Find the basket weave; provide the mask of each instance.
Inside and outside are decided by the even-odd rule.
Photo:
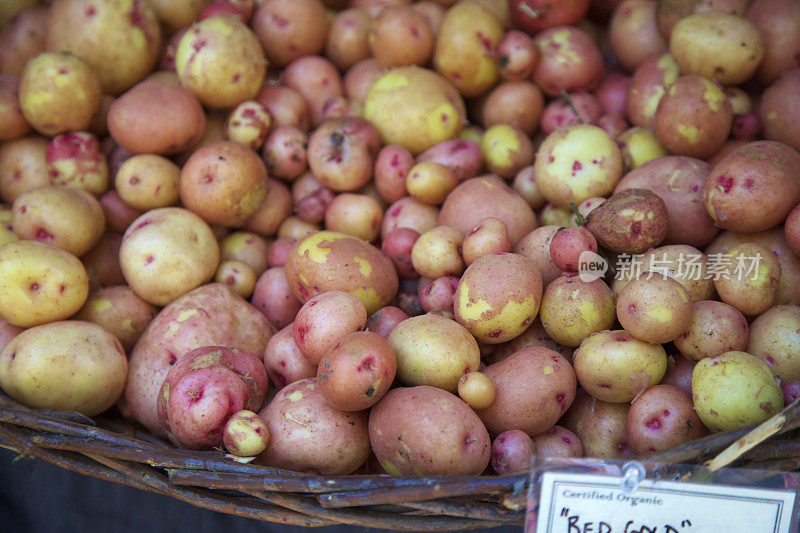
[[[199,452],[176,449],[150,436],[139,426],[120,418],[100,417],[93,421],[78,414],[27,409],[0,393],[0,445],[25,456],[38,458],[75,472],[175,498],[199,507],[233,515],[289,525],[316,526],[343,524],[399,530],[428,531],[451,531],[524,524],[529,474],[461,477],[394,477],[374,475],[334,476],[313,476],[255,465],[234,462],[218,451]],[[773,471],[790,471],[800,468],[800,439],[795,431],[800,425],[800,408],[797,401],[761,425],[713,435],[641,459],[648,463],[705,463],[713,470],[730,464]]]

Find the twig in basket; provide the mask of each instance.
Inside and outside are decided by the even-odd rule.
[[[495,506],[481,502],[469,501],[461,501],[457,499],[445,499],[439,500],[419,502],[410,502],[402,504],[405,507],[430,513],[437,514],[446,514],[450,516],[457,516],[485,520],[500,521],[504,523],[520,525],[524,523],[524,512],[504,511]]]

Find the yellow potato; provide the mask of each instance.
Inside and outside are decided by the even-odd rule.
[[[86,300],[89,292],[89,283],[86,271],[81,263],[74,255],[53,246],[35,241],[24,240],[9,243],[0,248],[0,316],[12,324],[21,327],[29,327],[65,319],[79,310]]]

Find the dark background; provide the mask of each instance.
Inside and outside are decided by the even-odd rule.
[[[81,532],[140,533],[144,532],[237,533],[265,532],[284,533],[303,531],[310,533],[380,532],[384,530],[350,526],[332,526],[305,530],[299,527],[280,525],[227,515],[197,508],[174,499],[73,473],[40,460],[25,458],[15,459],[17,454],[0,448],[0,531],[19,533]],[[482,530],[488,533],[519,533],[523,528],[504,527]]]

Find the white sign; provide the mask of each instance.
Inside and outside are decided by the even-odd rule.
[[[535,533],[700,533],[713,532],[788,533],[794,511],[796,492],[789,490],[752,488],[647,480],[640,481],[637,492],[629,494],[621,489],[622,477],[547,472],[543,475]]]

